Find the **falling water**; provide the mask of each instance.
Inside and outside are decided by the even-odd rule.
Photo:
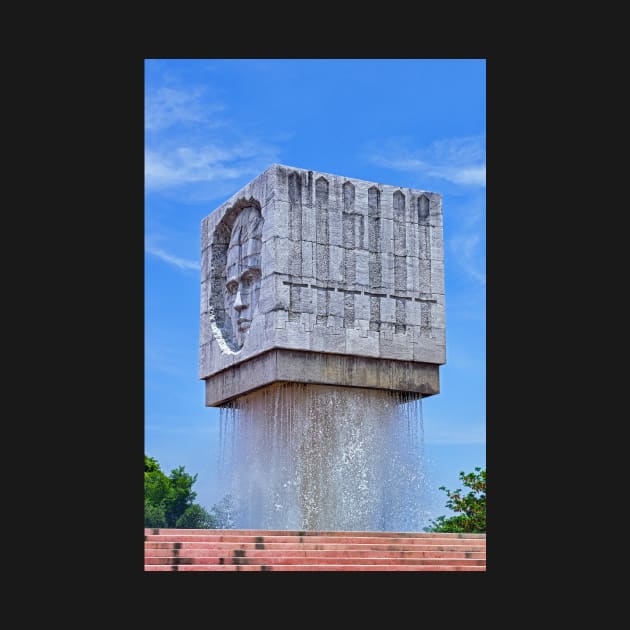
[[[381,390],[291,383],[271,386],[242,397],[221,410],[221,441],[219,461],[219,478],[225,492],[232,496],[234,527],[264,529],[398,531],[420,531],[426,524],[426,491],[423,449],[422,401],[412,399],[404,394]]]

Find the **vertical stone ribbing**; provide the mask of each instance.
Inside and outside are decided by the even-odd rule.
[[[431,303],[422,302],[421,305],[421,322],[420,327],[424,330],[429,330],[431,327]]]
[[[316,290],[316,303],[315,307],[316,317],[316,325],[326,326],[329,309],[329,291],[325,290]]]
[[[355,188],[353,184],[349,182],[344,182],[343,188],[342,234],[343,252],[343,271],[346,286],[353,287],[356,281],[356,274],[355,251],[356,244],[355,239],[355,218],[354,214],[355,192]],[[354,324],[354,299],[352,294],[344,296],[344,327],[351,328]]]
[[[329,280],[329,223],[328,219],[329,185],[327,180],[323,177],[318,177],[315,183],[315,207],[316,225],[315,262],[316,268],[315,272],[316,280],[323,284],[327,284]],[[330,295],[328,291],[318,291],[317,302],[317,312],[316,323],[326,325],[329,308]]]
[[[370,297],[370,313],[369,330],[374,331],[380,331],[380,297]]]
[[[382,289],[381,241],[382,237],[380,194],[379,189],[373,186],[368,189],[368,236],[369,258],[368,266],[369,286],[371,291]],[[380,298],[376,297],[370,297],[370,322],[369,326],[370,330],[376,331],[380,331]]]
[[[302,182],[301,175],[295,172],[291,172],[288,177],[288,190],[290,207],[289,210],[289,238],[290,240],[289,273],[297,278],[301,278],[302,274]]]
[[[429,220],[429,200],[427,196],[423,194],[418,199],[418,206],[417,210],[418,218],[418,256],[420,260],[420,276],[419,291],[423,293],[431,293],[431,228]]]
[[[301,292],[302,288],[297,286],[290,286],[290,303],[289,308],[288,321],[293,322],[299,322],[301,318]]]
[[[394,239],[394,287],[396,291],[407,291],[406,238],[405,203],[405,197],[400,191],[396,191],[393,196]]]
[[[357,247],[364,248],[364,239],[365,233],[364,216],[360,213],[355,213],[355,243],[357,243]]]
[[[345,282],[347,286],[354,285],[356,278],[355,255],[355,238],[354,209],[355,191],[354,187],[350,182],[346,182],[343,186],[342,236],[343,250],[343,266]]]
[[[418,221],[419,223],[425,220],[429,217],[429,200],[426,195],[422,194],[418,199]]]
[[[343,211],[349,213],[354,212],[355,194],[355,189],[354,185],[350,182],[345,182],[343,185]]]
[[[404,333],[406,329],[405,322],[406,324],[405,311],[405,300],[401,299],[396,299],[395,312],[395,333]]]
[[[319,281],[327,282],[329,278],[329,255],[328,251],[329,239],[328,205],[329,189],[328,181],[325,178],[321,177],[316,180],[316,242],[317,246],[316,263],[316,276]]]
[[[307,191],[306,195],[305,204],[307,208],[307,212],[310,214],[312,213],[313,205],[313,172],[308,170],[307,181]],[[306,238],[310,240],[312,236],[303,234],[302,238]]]
[[[354,325],[354,294],[346,294],[344,297],[344,328],[352,328]]]

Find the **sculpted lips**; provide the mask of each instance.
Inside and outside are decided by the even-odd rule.
[[[240,330],[243,331],[247,330],[250,326],[251,322],[251,320],[247,318],[239,318],[237,321]]]

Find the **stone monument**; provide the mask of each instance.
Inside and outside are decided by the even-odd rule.
[[[205,380],[205,405],[220,407],[219,483],[233,502],[234,525],[238,528],[363,531],[368,530],[418,531],[423,527],[427,506],[422,437],[421,398],[439,393],[439,366],[445,362],[444,300],[441,195],[275,164],[202,220],[202,257],[200,378]]]
[[[442,199],[440,194],[274,164],[202,220],[200,367],[198,376],[206,382],[206,406],[224,406],[239,397],[278,382],[344,386],[403,392],[419,398],[439,393],[439,366],[445,363],[444,271],[442,233]]]

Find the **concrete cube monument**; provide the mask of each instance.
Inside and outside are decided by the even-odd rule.
[[[199,377],[206,381],[206,406],[223,406],[235,398],[278,381],[384,389],[425,397],[439,392],[439,365],[445,363],[444,273],[442,231],[442,198],[440,194],[274,164],[202,220],[200,367]]]

